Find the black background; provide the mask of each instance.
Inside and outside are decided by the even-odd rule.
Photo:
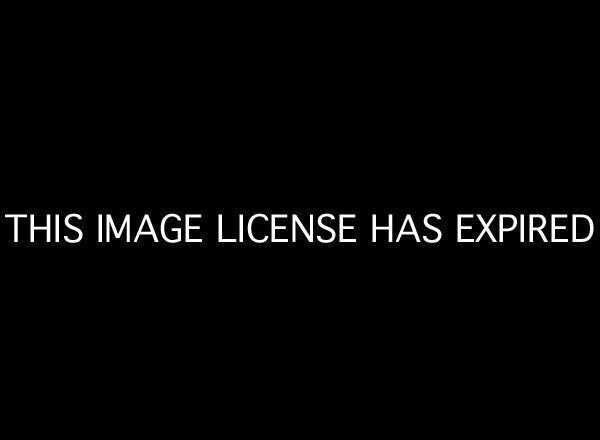
[[[456,245],[453,218],[458,213],[585,213],[597,220],[594,159],[597,88],[590,27],[579,17],[544,18],[540,15],[451,11],[310,14],[237,10],[218,15],[208,11],[173,15],[120,14],[100,19],[100,12],[59,21],[29,11],[7,34],[3,63],[3,109],[2,212],[81,213],[90,216],[98,212],[201,213],[213,221],[217,212],[317,213],[355,212],[361,216],[361,244],[345,246],[184,247],[13,246],[3,224],[3,326],[11,415],[45,414],[44,423],[63,427],[78,421],[105,428],[115,421],[134,421],[134,426],[174,430],[187,421],[203,426],[207,419],[227,430],[284,427],[286,433],[328,421],[331,430],[403,428],[407,419],[427,430],[485,427],[489,430],[507,429],[528,419],[538,429],[579,426],[589,412],[586,400],[594,390],[593,342],[597,335],[594,269],[597,263],[597,237],[586,245]],[[369,214],[438,212],[446,219],[441,245],[375,247],[368,243]]]

